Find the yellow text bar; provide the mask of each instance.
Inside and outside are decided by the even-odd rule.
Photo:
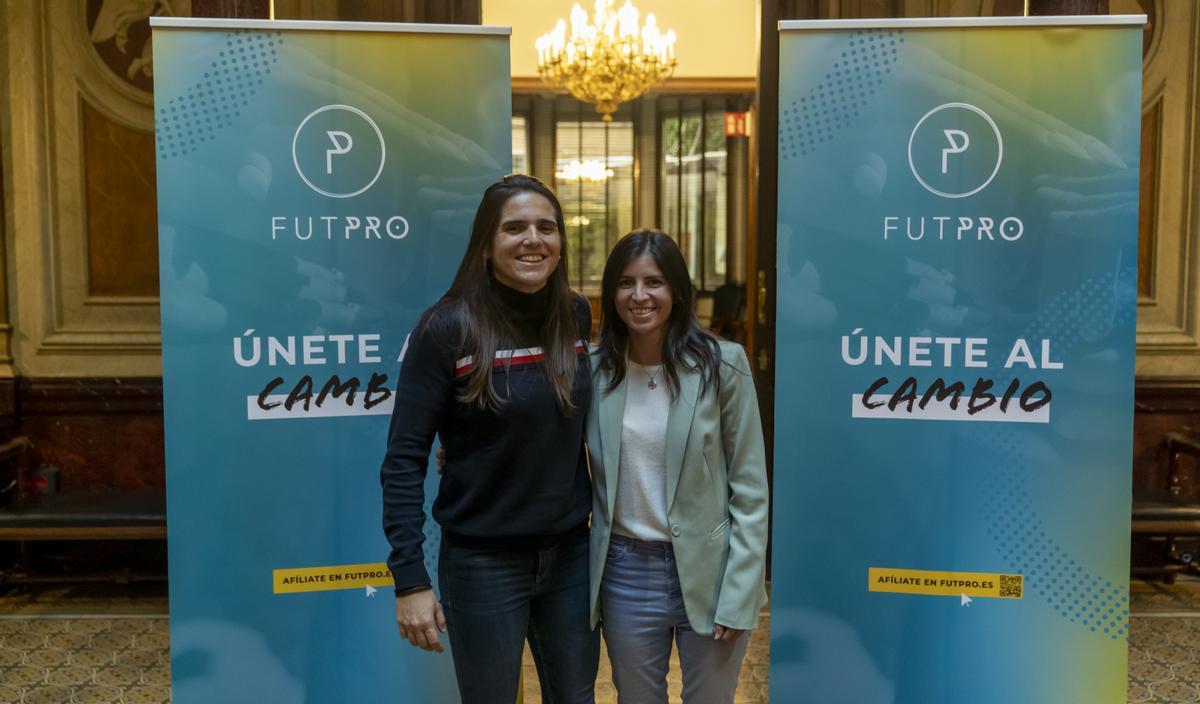
[[[1023,598],[1023,575],[963,572],[953,572],[871,567],[869,571],[869,591],[927,595],[980,597],[987,598]]]
[[[361,589],[367,586],[376,587],[389,587],[394,585],[392,576],[385,563],[375,563],[304,568],[279,569],[273,570],[274,594],[352,589]]]

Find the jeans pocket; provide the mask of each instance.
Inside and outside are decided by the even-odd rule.
[[[627,555],[631,548],[628,543],[621,541],[614,541],[610,540],[607,550],[607,562],[619,562]]]

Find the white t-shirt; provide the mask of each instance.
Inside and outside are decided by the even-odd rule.
[[[628,361],[627,367],[626,397],[624,410],[616,496],[612,532],[631,538],[667,542],[671,540],[668,525],[666,498],[666,432],[670,402],[669,388],[662,377],[662,365],[644,366]],[[648,388],[652,378],[657,388]]]

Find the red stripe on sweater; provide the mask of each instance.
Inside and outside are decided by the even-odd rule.
[[[544,351],[539,347],[514,350],[500,350],[496,352],[493,362],[493,368],[498,368],[510,364],[530,364],[543,362],[545,358]],[[474,367],[472,355],[460,359],[456,362],[455,377],[461,377],[470,373]],[[587,354],[587,347],[584,342],[578,341],[575,347],[577,354]]]

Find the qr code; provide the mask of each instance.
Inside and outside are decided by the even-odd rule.
[[[1002,598],[1006,597],[1013,598],[1023,598],[1023,575],[999,575],[999,596]]]

